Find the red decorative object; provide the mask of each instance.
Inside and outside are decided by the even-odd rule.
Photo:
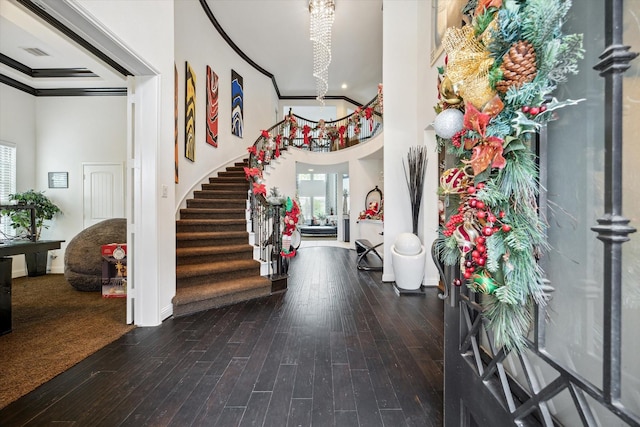
[[[264,196],[266,196],[266,186],[263,184],[258,183],[254,182],[253,185],[253,194],[256,195],[261,194]]]

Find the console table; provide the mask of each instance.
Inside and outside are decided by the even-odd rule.
[[[11,298],[12,286],[12,260],[11,255],[15,255],[49,251],[50,250],[60,249],[61,244],[65,240],[42,240],[34,242],[29,240],[19,240],[0,243],[0,335],[11,332],[12,328]]]

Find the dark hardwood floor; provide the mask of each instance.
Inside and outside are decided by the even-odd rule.
[[[381,272],[360,272],[355,268],[356,252],[333,247],[302,248],[291,262],[288,289],[285,293],[176,319],[170,318],[155,328],[137,328],[57,377],[0,411],[0,426],[43,425],[108,426],[367,426],[442,426],[443,350],[443,307],[435,288],[427,289],[427,296],[396,296],[391,284],[381,282]]]

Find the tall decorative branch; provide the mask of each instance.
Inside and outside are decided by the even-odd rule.
[[[407,157],[407,167],[403,161],[403,167],[405,174],[410,197],[412,215],[413,233],[418,235],[418,223],[424,184],[425,173],[428,160],[425,146],[410,147]]]

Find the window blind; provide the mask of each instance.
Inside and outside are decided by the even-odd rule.
[[[6,141],[0,141],[0,204],[9,204],[9,195],[16,192],[16,145]],[[2,233],[0,239],[6,236],[14,236],[14,231],[10,226],[10,221],[7,216],[2,216],[0,219],[0,233]]]

